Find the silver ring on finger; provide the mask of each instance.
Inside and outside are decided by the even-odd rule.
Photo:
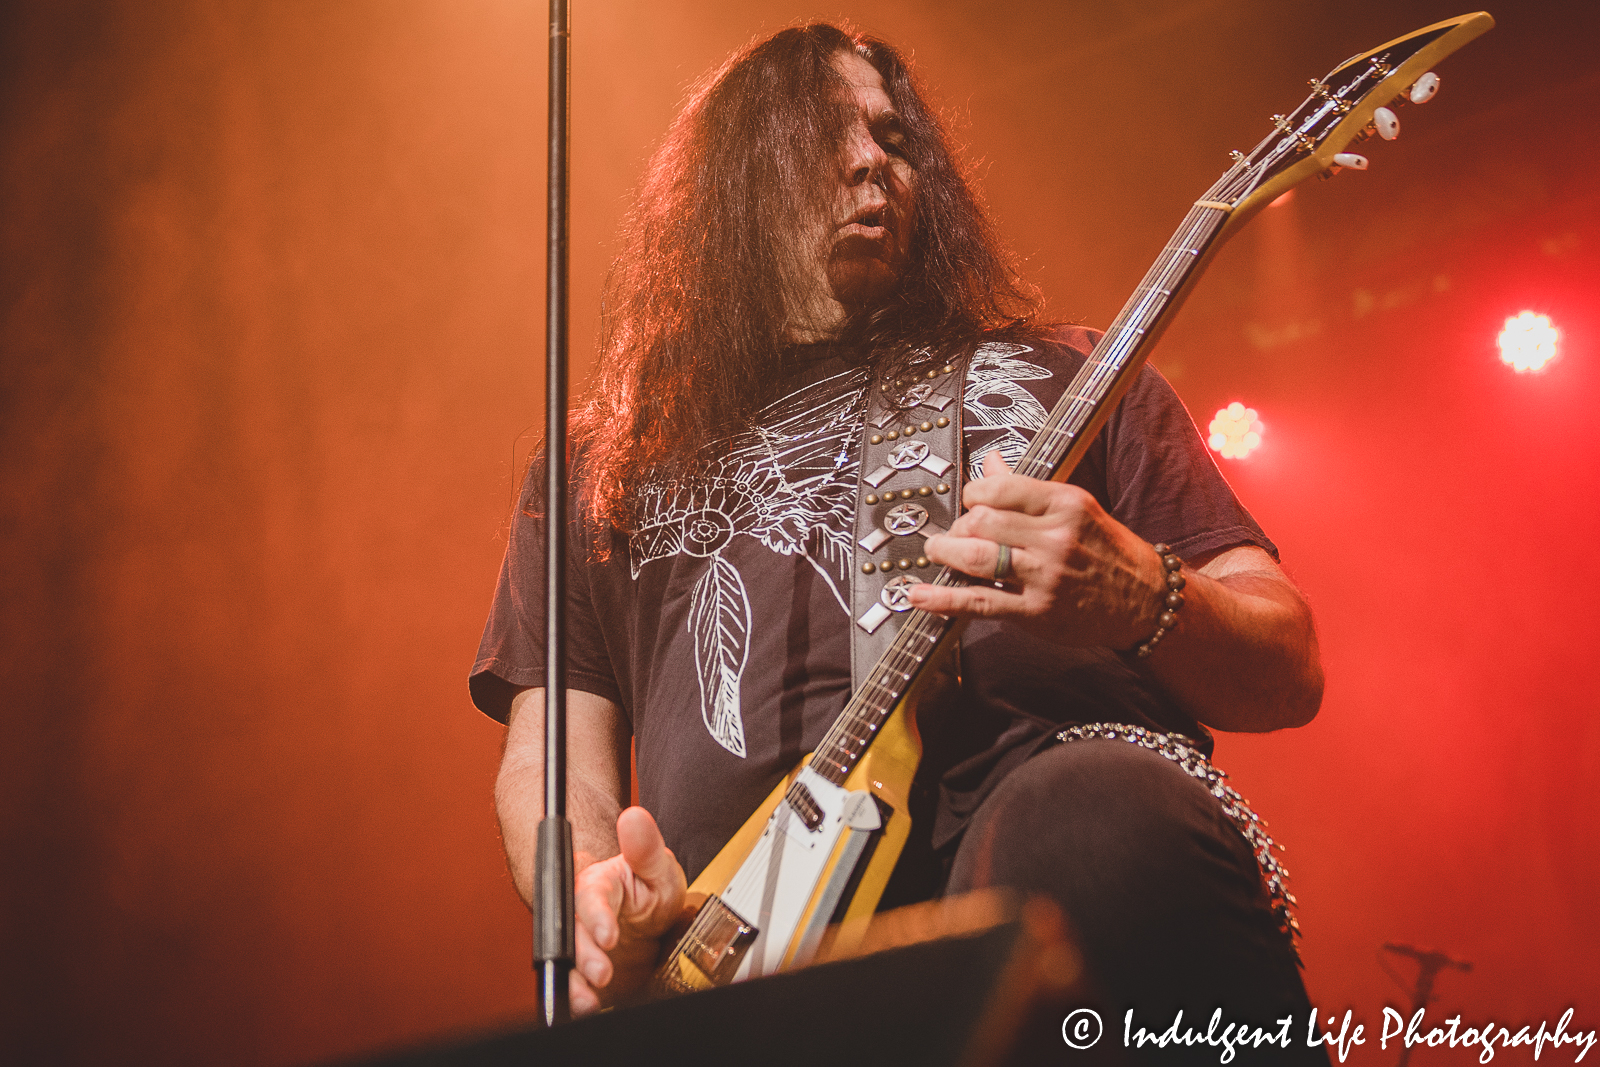
[[[1004,581],[1012,576],[1012,547],[1001,542],[998,547],[998,555],[994,575],[994,581]]]

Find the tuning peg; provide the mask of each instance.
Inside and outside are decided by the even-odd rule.
[[[1399,120],[1393,111],[1386,107],[1378,107],[1373,114],[1373,121],[1378,133],[1383,139],[1392,141],[1399,136]]]
[[[1419,77],[1409,91],[1408,97],[1411,103],[1421,104],[1431,100],[1438,90],[1440,85],[1440,79],[1438,75],[1432,72],[1427,72]]]
[[[1337,167],[1360,170],[1368,169],[1369,162],[1366,157],[1355,153],[1337,153],[1333,158],[1333,162]]]

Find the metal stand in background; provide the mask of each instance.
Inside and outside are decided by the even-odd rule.
[[[547,638],[545,694],[544,816],[538,827],[534,879],[534,966],[538,974],[541,1016],[547,1027],[570,1019],[568,978],[575,960],[574,863],[571,826],[566,817],[566,647],[564,621],[566,575],[567,477],[568,232],[567,227],[570,20],[566,0],[550,0],[547,207],[547,299],[546,532]]]
[[[1385,952],[1414,959],[1418,964],[1418,973],[1413,987],[1407,991],[1411,998],[1411,1010],[1413,1014],[1427,1005],[1434,999],[1432,991],[1435,979],[1442,970],[1449,968],[1470,972],[1472,968],[1472,963],[1456,960],[1441,952],[1420,950],[1409,945],[1394,943],[1385,943],[1382,947]],[[1380,965],[1402,989],[1406,989],[1404,982],[1379,956]],[[1411,1049],[1409,1044],[1404,1044],[1396,1067],[1406,1067]]]

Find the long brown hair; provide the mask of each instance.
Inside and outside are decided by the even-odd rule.
[[[572,439],[584,457],[582,506],[598,525],[630,530],[636,493],[647,481],[684,477],[705,445],[742,427],[775,395],[787,310],[806,283],[791,253],[808,220],[833,209],[844,134],[853,118],[844,80],[831,62],[838,53],[853,51],[878,69],[903,128],[905,157],[917,173],[916,228],[908,265],[894,291],[876,307],[854,314],[842,330],[841,349],[907,362],[919,348],[939,356],[992,330],[1024,323],[1035,313],[1032,289],[1021,282],[957,163],[942,126],[917,89],[904,58],[889,45],[823,23],[787,29],[736,54],[696,88],[647,168],[635,207],[624,226],[624,248],[607,280],[603,307],[598,380],[586,404],[574,414]]]

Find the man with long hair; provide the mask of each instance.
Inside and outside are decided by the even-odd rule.
[[[1177,398],[1153,370],[1145,369],[1067,485],[1009,473],[1096,340],[1083,328],[1044,328],[900,54],[884,43],[819,24],[786,30],[737,54],[695,92],[648,168],[606,295],[598,382],[574,420],[575,520],[569,529],[570,809],[579,853],[578,952],[571,1002],[580,1013],[636,994],[648,978],[686,887],[802,755],[815,747],[850,695],[855,528],[869,391],[963,367],[964,514],[895,566],[909,605],[970,620],[960,651],[961,685],[920,715],[925,756],[913,795],[914,833],[886,899],[902,902],[991,884],[1054,895],[1079,933],[1092,978],[1107,1003],[1261,1015],[1305,1003],[1291,943],[1250,847],[1209,791],[1167,757],[1183,741],[1209,754],[1206,726],[1258,732],[1310,721],[1323,685],[1310,611],[1275,563],[1276,549],[1223,482]],[[541,816],[543,593],[539,478],[528,479],[471,684],[475,703],[510,727],[495,795],[517,890],[530,900],[534,830]],[[957,587],[913,579],[941,564],[990,581]],[[1104,723],[1113,739],[1057,740],[1065,726]],[[640,807],[628,808],[630,741],[636,750]]]

